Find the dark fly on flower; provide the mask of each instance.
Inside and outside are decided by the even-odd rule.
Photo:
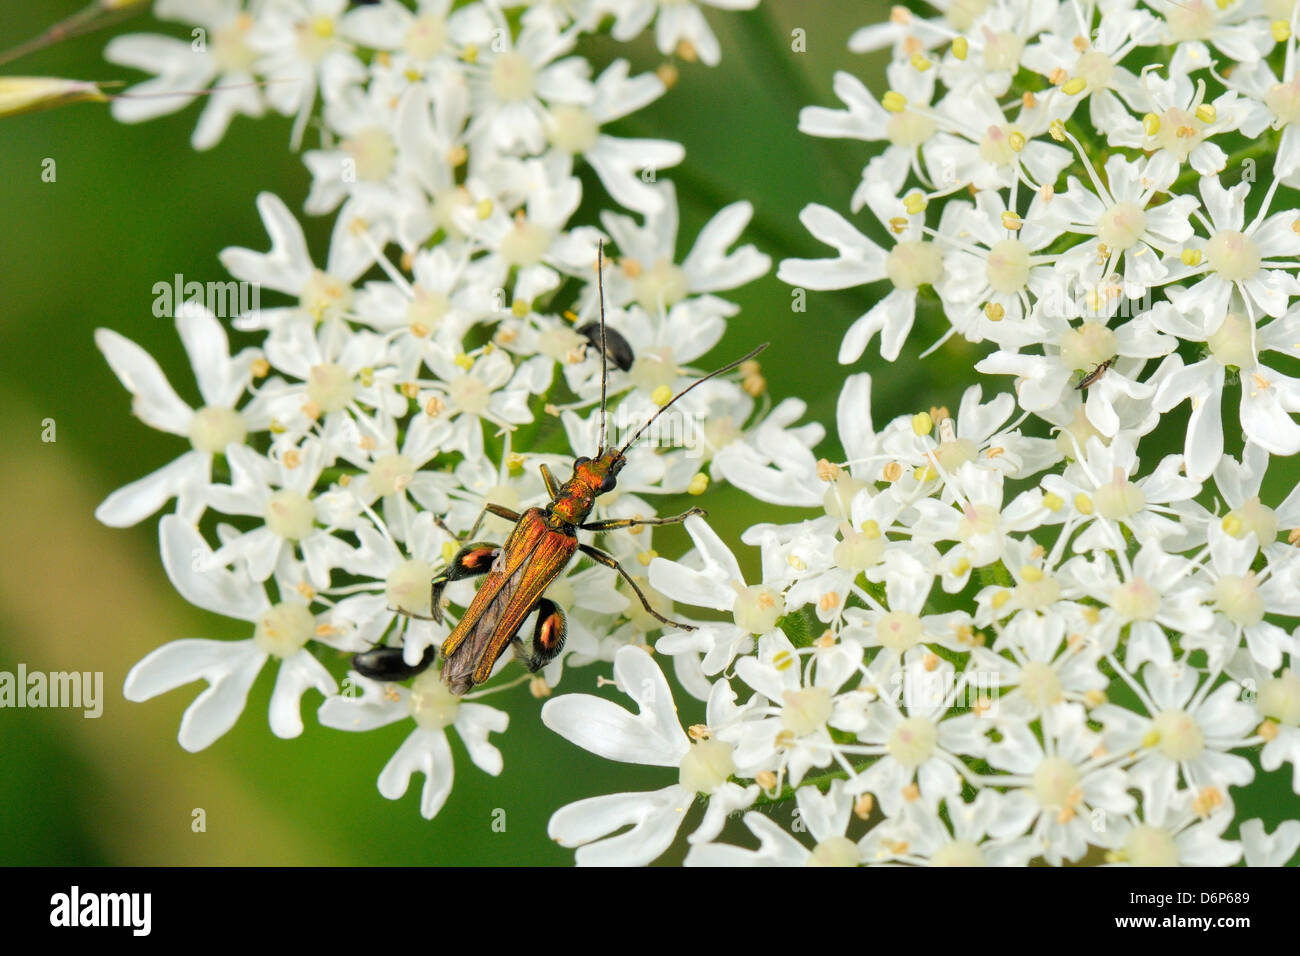
[[[578,457],[570,478],[560,485],[545,464],[539,467],[551,501],[544,507],[532,507],[521,514],[495,504],[487,504],[467,536],[470,542],[462,547],[431,584],[432,620],[442,622],[442,594],[449,583],[474,576],[486,576],[467,609],[440,647],[442,678],[454,694],[461,695],[487,680],[508,646],[514,645],[534,673],[558,656],[565,642],[566,622],[562,609],[543,594],[578,552],[616,571],[632,589],[648,613],[665,624],[692,631],[693,626],[665,618],[654,609],[629,573],[607,552],[578,540],[578,530],[599,532],[650,525],[674,524],[705,512],[697,507],[669,518],[587,520],[599,496],[614,490],[628,450],[664,411],[701,383],[738,367],[767,348],[767,342],[733,362],[694,381],[656,411],[621,447],[606,446],[608,367],[611,361],[621,368],[631,367],[632,351],[624,339],[605,326],[602,243],[597,257],[600,321],[597,328],[577,330],[597,347],[602,359],[600,441],[595,458]],[[404,680],[425,671],[435,660],[430,648],[415,666],[404,663],[400,647],[381,647],[353,656],[353,668],[362,675],[380,681]],[[490,513],[515,523],[504,545],[472,541],[484,517]],[[524,654],[517,631],[535,609],[537,616],[531,652]]]

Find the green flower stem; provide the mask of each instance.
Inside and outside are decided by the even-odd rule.
[[[825,793],[833,781],[848,779],[848,772],[841,768],[817,776],[805,777],[800,783],[798,788],[787,784],[774,796],[762,792],[749,809],[765,806],[774,806],[786,802],[794,797],[796,790],[809,786],[816,786],[820,792]],[[855,777],[876,762],[880,758],[874,757],[853,766]]]
[[[114,25],[144,12],[147,6],[142,0],[132,5],[126,5],[113,9],[108,9],[98,2],[93,2],[79,11],[54,24],[41,34],[6,51],[0,52],[0,65],[6,64],[32,53],[52,46],[69,39]]]

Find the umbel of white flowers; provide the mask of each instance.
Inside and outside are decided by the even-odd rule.
[[[1300,846],[1300,820],[1240,821],[1233,793],[1285,763],[1300,794],[1300,631],[1300,489],[1264,491],[1271,460],[1300,452],[1300,382],[1281,372],[1300,342],[1300,159],[1295,0],[1231,6],[993,0],[925,17],[902,8],[849,38],[853,51],[891,50],[884,81],[836,75],[837,106],[809,106],[799,117],[803,133],[877,143],[845,212],[810,204],[800,220],[835,256],[779,263],[778,277],[805,290],[862,288],[863,314],[846,332],[839,360],[856,364],[879,333],[882,359],[895,361],[913,329],[989,345],[959,397],[875,427],[869,374],[845,377],[834,424],[845,459],[818,457],[825,431],[793,397],[769,406],[756,364],[694,391],[680,405],[699,433],[689,449],[634,447],[600,518],[653,517],[655,495],[697,493],[724,479],[761,501],[806,509],[804,521],[753,524],[740,541],[761,554],[761,578],[745,580],[734,550],[697,517],[686,522],[694,548],[676,561],[656,555],[648,528],[602,540],[658,608],[695,629],[663,629],[609,567],[571,564],[547,593],[568,612],[568,644],[530,687],[547,697],[571,668],[598,665],[638,709],[579,692],[551,696],[541,718],[562,737],[612,760],[667,768],[661,790],[594,796],[556,811],[549,832],[585,863],[650,863],[687,827],[690,864],[1064,864],[1086,860],[1149,865],[1285,864]],[[262,666],[277,661],[269,725],[280,737],[300,734],[303,694],[322,692],[321,723],[354,732],[409,719],[414,728],[380,775],[379,791],[396,799],[423,773],[422,814],[435,816],[452,787],[451,726],[480,770],[499,774],[508,714],[480,700],[515,683],[508,674],[459,697],[430,669],[403,685],[332,672],[313,651],[399,646],[410,665],[441,640],[475,593],[472,579],[448,586],[445,624],[428,618],[430,585],[487,502],[517,510],[549,501],[538,464],[560,473],[598,444],[601,358],[581,329],[597,315],[596,246],[608,242],[607,320],[633,357],[608,380],[618,416],[640,423],[692,379],[738,309],[718,295],[768,272],[769,258],[739,240],[753,210],[743,201],[720,210],[679,260],[676,191],[660,173],[685,158],[679,143],[612,137],[601,128],[664,95],[672,70],[634,76],[623,59],[595,71],[580,51],[583,35],[606,28],[625,41],[653,24],[659,50],[716,64],[721,51],[696,3],[625,0],[527,7],[433,0],[347,8],[342,0],[204,3],[158,0],[158,15],[207,29],[211,46],[137,35],[114,39],[108,57],[158,74],[144,86],[178,96],[116,101],[127,122],[179,108],[210,84],[193,145],[213,147],[236,113],[295,115],[294,144],[319,125],[306,212],[336,217],[328,253],[313,257],[294,214],[274,195],[258,198],[270,250],[226,249],[223,266],[276,299],[232,318],[260,344],[232,356],[224,323],[197,302],[175,313],[204,405],[185,405],[154,361],[126,337],[104,329],[95,338],[144,422],[190,443],[175,461],[109,496],[97,513],[109,525],[132,525],[176,502],[159,524],[162,565],[179,592],[196,605],[249,623],[244,641],[181,640],[154,651],[130,671],[125,694],[138,701],[200,679],[208,683],[182,719],[181,745],[201,750],[232,727]],[[585,162],[615,205],[595,226],[574,223]],[[558,414],[564,441],[516,449],[510,433]],[[704,722],[684,727],[660,662],[668,660]],[[720,843],[727,814],[742,811],[758,849]],[[1191,406],[1180,454],[1155,456],[1183,402]],[[847,217],[864,210],[880,222],[883,246]],[[481,531],[499,541],[510,530],[494,517]]]

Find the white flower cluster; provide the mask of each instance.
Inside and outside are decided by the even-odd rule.
[[[597,77],[577,45],[612,14],[614,37],[628,40],[654,20],[660,49],[715,63],[718,45],[694,3],[624,0],[530,5],[434,0],[349,7],[340,0],[157,0],[156,13],[194,27],[193,43],[160,36],[125,35],[109,43],[108,57],[158,74],[114,105],[120,119],[137,120],[178,108],[213,83],[193,144],[211,147],[237,112],[259,115],[265,106],[298,117],[296,136],[319,126],[321,145],[303,155],[314,179],[306,210],[336,216],[328,256],[318,265],[292,212],[273,194],[258,198],[270,250],[226,249],[221,263],[259,299],[233,317],[233,328],[259,343],[232,354],[226,325],[197,298],[175,307],[175,323],[196,375],[203,407],[189,408],[148,353],[119,333],[101,328],[95,340],[147,425],[187,439],[191,448],[173,462],[108,496],[96,513],[109,526],[134,525],[176,500],[159,525],[163,565],[178,592],[199,607],[249,623],[246,641],[182,640],[163,646],[133,667],[125,684],[126,697],[140,701],[200,679],[208,685],[186,711],[178,736],[186,750],[206,748],[233,726],[260,671],[272,659],[278,668],[269,725],[282,738],[302,733],[302,696],[311,688],[327,696],[318,716],[329,727],[360,731],[410,718],[415,729],[378,778],[382,794],[396,799],[423,773],[422,814],[434,817],[451,791],[453,768],[445,728],[454,726],[477,767],[499,774],[503,758],[488,736],[506,730],[508,714],[473,699],[520,683],[510,680],[459,697],[430,668],[405,687],[351,673],[338,685],[346,655],[392,645],[413,666],[448,635],[449,624],[431,620],[430,582],[455,555],[486,504],[519,510],[551,501],[539,465],[567,476],[576,456],[597,452],[602,388],[598,289],[603,285],[610,344],[610,435],[624,437],[700,374],[693,366],[717,343],[738,307],[716,295],[767,273],[771,261],[751,246],[734,248],[752,213],[743,201],[719,211],[680,260],[674,186],[659,175],[685,154],[674,141],[619,139],[601,128],[664,95],[674,69],[632,77],[626,60],[614,60]],[[704,492],[710,458],[744,436],[765,384],[755,362],[693,391],[676,407],[686,421],[704,423],[684,450],[634,444],[613,493],[600,497],[592,517],[649,519],[657,513],[647,496]],[[565,651],[531,681],[534,694],[544,697],[568,666],[600,661],[659,627],[614,568],[572,564],[546,592],[569,613]],[[653,551],[649,526],[601,539],[642,587]],[[573,224],[587,176],[636,217],[607,210],[600,229]],[[477,582],[462,579],[445,590],[449,605],[465,609]],[[502,543],[511,525],[491,515],[480,536]],[[713,1],[717,7],[751,8],[758,0]]]
[[[682,732],[660,671],[638,649],[619,651],[614,672],[640,715],[593,697],[562,696],[543,707],[548,726],[607,758],[679,768],[679,784],[654,793],[599,797],[560,810],[550,831],[585,863],[647,862],[667,848],[696,795],[709,798],[686,861],[701,864],[1003,864],[1101,862],[1153,865],[1285,864],[1300,847],[1300,821],[1238,821],[1233,789],[1285,764],[1300,795],[1300,669],[1300,484],[1277,499],[1260,496],[1270,457],[1300,453],[1300,380],[1283,373],[1300,354],[1300,162],[1296,0],[1142,3],[1132,0],[979,0],[936,4],[933,19],[895,6],[888,22],[853,34],[850,49],[894,51],[880,97],[849,73],[834,77],[843,108],[807,107],[799,119],[803,133],[881,143],[849,205],[878,219],[883,245],[829,207],[808,205],[801,221],[836,257],[781,262],[780,279],[815,291],[870,286],[875,303],[846,333],[839,360],[855,363],[878,332],[884,359],[897,359],[919,313],[985,349],[976,371],[1010,378],[1015,390],[984,397],[999,377],[966,388],[956,414],[937,407],[873,427],[870,376],[854,373],[843,385],[837,415],[844,462],[817,459],[820,425],[798,425],[803,406],[784,402],[750,437],[718,454],[715,468],[761,501],[816,509],[806,522],[753,525],[742,540],[761,549],[763,580],[747,585],[732,553],[698,518],[687,523],[697,549],[682,562],[654,561],[649,581],[668,598],[726,614],[658,640],[690,693],[707,702],[707,721]],[[719,843],[724,813],[748,807],[749,847]],[[1240,399],[1225,451],[1224,395]],[[1185,436],[1170,413],[1185,401],[1192,409]],[[1156,440],[1185,450],[1162,458],[1149,449]]]
[[[653,517],[646,495],[696,492],[723,478],[762,501],[814,510],[802,523],[753,525],[742,540],[761,551],[761,581],[747,584],[733,551],[697,516],[685,522],[695,548],[679,562],[656,557],[647,527],[601,539],[660,608],[694,629],[669,629],[653,644],[706,714],[686,729],[645,635],[659,626],[609,567],[569,568],[546,593],[569,612],[567,647],[532,686],[543,697],[568,666],[606,660],[638,713],[591,694],[556,695],[541,708],[547,727],[607,759],[675,769],[676,782],[657,792],[599,795],[558,810],[549,833],[585,863],[648,863],[664,853],[702,798],[688,864],[992,863],[1282,864],[1300,847],[1300,821],[1238,821],[1233,791],[1288,763],[1300,794],[1300,630],[1300,486],[1277,502],[1260,496],[1270,457],[1300,453],[1300,381],[1283,373],[1300,344],[1300,171],[1297,0],[1165,3],[968,0],[926,19],[903,8],[849,39],[852,50],[893,49],[885,93],[838,74],[841,109],[806,108],[799,126],[808,134],[883,143],[848,205],[878,218],[883,246],[831,208],[808,206],[801,220],[837,257],[782,262],[779,277],[812,290],[893,286],[846,334],[839,358],[855,363],[878,331],[885,360],[897,359],[918,315],[987,348],[955,415],[936,407],[874,427],[868,374],[847,377],[837,407],[838,463],[813,452],[827,434],[794,398],[760,409],[761,374],[709,381],[681,401],[701,432],[688,452],[635,446],[600,517]],[[206,404],[189,409],[143,350],[108,330],[96,339],[147,424],[188,438],[193,450],[107,499],[98,514],[107,524],[134,524],[176,500],[159,527],[166,573],[187,600],[252,625],[247,641],[179,641],[153,652],[129,674],[126,695],[138,701],[200,678],[210,684],[185,714],[180,743],[198,750],[230,729],[266,661],[280,662],[269,722],[279,736],[300,734],[302,694],[319,689],[323,724],[355,731],[412,718],[416,727],[378,779],[394,799],[425,773],[422,813],[436,815],[452,786],[451,725],[480,769],[497,774],[508,714],[475,700],[512,682],[456,696],[431,668],[406,685],[349,674],[339,695],[330,655],[398,645],[411,666],[449,632],[429,615],[430,585],[488,503],[518,509],[550,500],[538,464],[563,472],[598,446],[601,356],[580,330],[598,314],[597,243],[608,240],[605,305],[631,361],[611,371],[612,419],[633,429],[689,382],[737,308],[714,295],[766,273],[768,258],[736,243],[751,214],[745,202],[721,210],[678,263],[676,195],[655,173],[683,159],[677,143],[613,138],[600,129],[665,93],[664,75],[633,76],[622,60],[593,75],[576,44],[604,24],[621,41],[654,23],[659,49],[717,62],[718,45],[692,0],[596,0],[526,5],[439,0],[346,7],[342,0],[158,0],[158,14],[201,25],[205,43],[121,37],[108,55],[159,74],[144,91],[184,95],[118,101],[122,119],[143,119],[212,84],[194,145],[215,144],[235,112],[296,115],[295,142],[318,120],[307,212],[337,216],[327,262],[315,265],[296,219],[275,196],[259,199],[271,251],[227,250],[221,260],[235,279],[284,296],[283,305],[245,310],[233,324],[265,340],[233,356],[222,323],[195,302],[175,313]],[[583,196],[581,173],[641,219],[606,211],[600,229],[571,225]],[[1182,403],[1192,406],[1182,454],[1150,459]],[[720,842],[728,815],[743,813],[750,846]],[[448,604],[465,609],[476,593],[469,578],[447,586]],[[1241,396],[1225,437],[1222,396]],[[509,525],[493,516],[483,535],[501,541]],[[705,609],[687,619],[668,602]],[[1015,391],[984,396],[1009,376]]]

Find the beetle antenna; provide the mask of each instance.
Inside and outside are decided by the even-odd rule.
[[[770,343],[763,343],[742,357],[725,366],[705,375],[686,387],[652,415],[649,419],[620,449],[620,455],[626,451],[650,426],[660,415],[693,389],[704,382],[734,369],[753,358],[767,348]]]
[[[598,241],[597,259],[598,271],[598,290],[600,321],[600,345],[602,369],[601,374],[601,419],[600,438],[597,455],[605,450],[606,440],[606,406],[607,372],[608,361],[607,357],[606,328],[603,288],[603,238]]]

